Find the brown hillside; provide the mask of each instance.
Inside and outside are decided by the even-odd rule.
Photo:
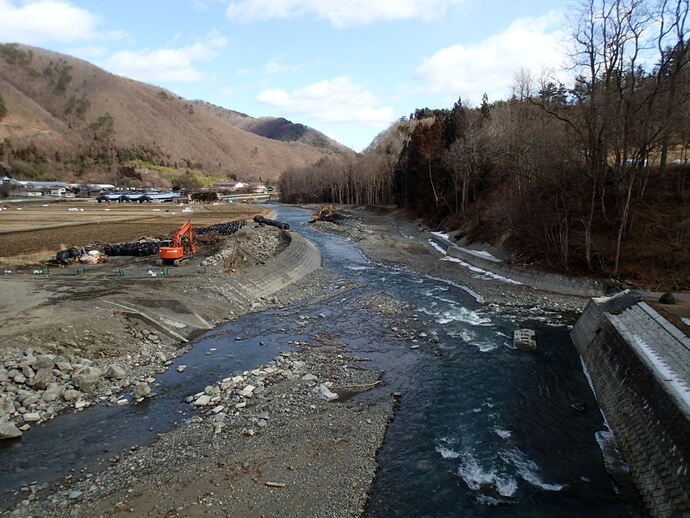
[[[242,179],[255,178],[276,179],[284,169],[310,164],[333,151],[297,142],[285,142],[266,138],[238,128],[215,110],[200,109],[198,103],[185,100],[161,88],[111,74],[87,62],[65,55],[29,46],[8,44],[0,46],[0,92],[7,107],[7,114],[0,121],[0,142],[7,138],[0,160],[28,176],[67,179],[107,179],[125,161],[136,159],[176,168],[195,168],[228,176],[233,174]]]
[[[244,130],[268,138],[288,142],[299,142],[344,156],[354,156],[354,151],[316,130],[303,124],[293,122],[281,117],[265,117],[255,118],[243,113],[227,109],[202,101],[195,101],[195,107],[208,111],[237,127]]]

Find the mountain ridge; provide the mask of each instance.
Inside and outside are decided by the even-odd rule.
[[[113,179],[122,167],[135,159],[181,172],[187,169],[206,171],[219,178],[276,180],[284,170],[313,163],[324,157],[352,151],[310,128],[287,121],[279,123],[286,128],[286,133],[269,138],[260,132],[279,118],[256,119],[246,116],[232,123],[241,114],[205,102],[184,99],[163,88],[110,73],[84,60],[44,49],[18,44],[0,44],[0,90],[6,109],[0,120],[0,163],[6,172],[25,177],[84,181]],[[157,171],[157,183],[171,183],[171,174]],[[292,126],[303,133],[294,139],[284,139]],[[325,145],[317,146],[308,141],[323,138]]]

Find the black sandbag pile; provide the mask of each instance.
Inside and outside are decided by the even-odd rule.
[[[263,216],[257,215],[252,219],[257,223],[262,226],[266,225],[270,226],[274,226],[281,229],[285,230],[289,230],[290,228],[289,224],[265,218]]]
[[[166,240],[162,241],[141,241],[106,245],[103,249],[106,256],[134,256],[138,257],[155,255],[159,254],[160,247],[172,246],[172,240]],[[221,235],[231,235],[235,233],[245,225],[245,221],[241,220],[225,223],[221,223],[203,227],[193,228],[194,234],[201,235],[211,232],[216,232]]]
[[[69,248],[69,249],[58,251],[55,258],[54,263],[62,265],[66,265],[76,261],[80,257],[81,253],[79,249],[75,248]]]
[[[220,223],[204,227],[193,228],[194,233],[198,235],[202,235],[211,232],[216,232],[221,235],[231,235],[235,233],[241,229],[245,224],[245,220],[239,220],[226,223]]]
[[[161,246],[171,246],[171,240],[154,242],[150,241],[144,241],[106,245],[103,250],[106,256],[136,256],[138,257],[154,255],[158,254]]]

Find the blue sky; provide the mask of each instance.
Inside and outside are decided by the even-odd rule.
[[[535,75],[562,76],[568,30],[566,16],[570,3],[563,0],[524,0],[502,1],[460,0],[124,0],[112,1],[80,0],[0,0],[0,39],[35,45],[81,57],[114,73],[166,87],[184,97],[203,100],[255,116],[281,116],[310,125],[358,151],[367,146],[375,135],[396,119],[422,107],[450,107],[459,96],[477,105],[485,91],[492,100],[510,95],[514,74],[524,67]]]

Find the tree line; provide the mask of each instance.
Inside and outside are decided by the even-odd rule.
[[[462,229],[467,238],[505,244],[525,262],[537,262],[561,271],[592,272],[614,276],[635,275],[634,265],[654,260],[656,269],[664,270],[677,286],[690,284],[687,245],[689,218],[687,175],[690,168],[690,45],[688,37],[688,0],[661,0],[655,4],[642,0],[583,0],[574,19],[570,69],[577,73],[568,85],[545,74],[536,77],[524,70],[516,75],[511,98],[490,102],[485,95],[480,106],[471,106],[459,99],[451,109],[419,109],[382,132],[362,154],[348,161],[325,159],[309,167],[285,172],[280,183],[285,200],[292,202],[331,202],[361,205],[395,204],[435,226]]]

